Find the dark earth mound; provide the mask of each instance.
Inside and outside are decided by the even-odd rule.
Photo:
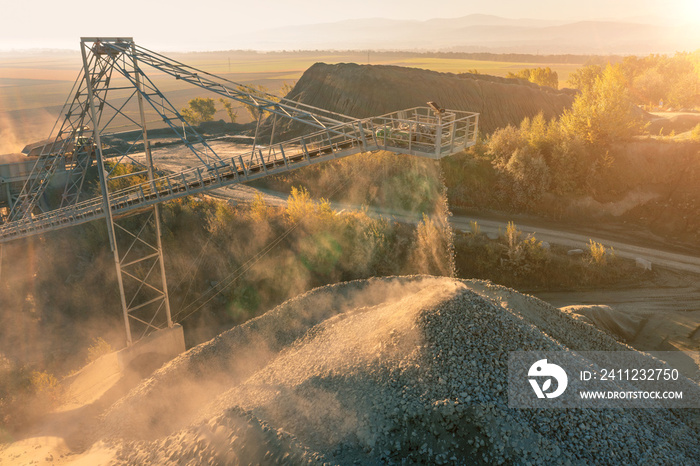
[[[559,115],[573,102],[575,92],[568,90],[560,91],[518,80],[501,78],[486,75],[441,73],[427,70],[394,66],[316,63],[305,72],[287,98],[317,107],[359,118],[381,115],[394,111],[419,106],[426,106],[426,101],[435,101],[444,108],[480,113],[480,129],[485,135],[509,124],[518,125],[526,117],[532,117],[542,112],[547,120]]]

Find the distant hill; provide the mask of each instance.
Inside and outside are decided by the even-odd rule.
[[[287,98],[329,110],[360,118],[384,114],[397,110],[426,105],[429,100],[435,101],[446,108],[480,113],[480,129],[487,134],[509,124],[517,125],[526,117],[532,117],[541,111],[547,119],[560,115],[573,102],[574,94],[571,90],[560,91],[522,81],[483,75],[442,73],[426,70],[393,66],[342,64],[330,65],[318,62],[305,72]]]
[[[633,54],[670,53],[677,51],[692,51],[700,48],[700,29],[697,25],[671,26],[644,17],[627,21],[588,21],[582,22],[552,21],[532,19],[510,19],[488,15],[470,15],[461,18],[431,19],[424,21],[372,18],[271,29],[255,36],[236,39],[244,47],[266,50],[333,49],[411,50],[411,49],[535,53]]]

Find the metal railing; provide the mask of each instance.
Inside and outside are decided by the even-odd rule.
[[[227,162],[212,166],[203,165],[164,176],[123,189],[110,192],[110,208],[114,216],[121,216],[155,204],[266,176],[291,170],[304,166],[359,153],[383,150],[437,159],[462,151],[476,142],[478,114],[450,110],[436,117],[429,108],[417,107],[380,116],[357,120],[336,126],[332,130],[325,130],[266,147],[260,146],[229,158]],[[102,197],[95,197],[69,206],[0,225],[0,243],[15,239],[88,222],[105,216]]]
[[[388,150],[437,159],[462,151],[476,142],[478,126],[478,114],[474,113],[449,110],[442,114],[436,116],[432,109],[425,107],[417,107],[363,120],[368,122],[373,132],[378,147]]]

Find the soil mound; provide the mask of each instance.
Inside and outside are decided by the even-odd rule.
[[[374,116],[417,106],[426,106],[426,101],[435,101],[444,108],[480,113],[480,130],[487,134],[509,124],[519,125],[524,117],[533,117],[541,111],[547,120],[559,115],[573,102],[574,94],[571,90],[560,91],[519,80],[501,78],[486,75],[441,73],[427,70],[394,66],[316,63],[305,72],[287,98],[321,108],[359,118]]]
[[[603,305],[574,305],[561,308],[562,312],[568,313],[573,317],[587,323],[591,324],[618,339],[624,341],[631,341],[642,324],[644,317],[640,315],[631,315],[614,309],[609,306]]]
[[[379,464],[408,462],[418,464],[496,464],[507,463],[580,464],[600,461],[604,457],[617,464],[691,464],[700,454],[697,419],[693,410],[523,410],[508,408],[507,361],[509,351],[537,350],[580,351],[634,351],[591,326],[576,320],[541,301],[486,282],[429,277],[404,277],[357,281],[319,288],[285,303],[270,312],[185,353],[161,369],[107,412],[101,437],[109,440],[116,453],[114,461],[132,464],[209,464],[286,463]]]

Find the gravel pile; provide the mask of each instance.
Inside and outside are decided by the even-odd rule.
[[[425,287],[425,277],[404,277],[400,279],[378,278],[348,282],[321,287],[289,300],[261,316],[224,332],[208,342],[193,348],[164,366],[106,411],[102,424],[102,436],[132,439],[157,439],[191,423],[199,410],[219,394],[244,381],[271,361],[283,350],[305,335],[312,328],[325,320],[353,309],[394,302]]]
[[[131,442],[120,445],[112,463],[138,465],[151,464],[208,465],[217,464],[228,465],[269,464],[321,464],[329,462],[319,453],[313,452],[305,447],[293,436],[283,431],[274,429],[250,413],[237,409],[231,409],[207,422],[191,426],[165,438],[149,442]]]
[[[698,410],[529,410],[508,408],[507,365],[509,351],[538,350],[614,351],[631,350],[588,324],[578,322],[539,300],[486,282],[426,277],[409,277],[352,282],[314,290],[179,357],[110,410],[105,420],[107,431],[120,446],[118,462],[133,464],[174,462],[179,463],[246,464],[255,462],[357,464],[573,464],[594,463],[627,464],[696,464],[700,456]],[[185,380],[209,388],[190,399],[190,390],[175,382]],[[163,423],[158,417],[180,408],[180,399],[185,411]],[[162,401],[161,390],[170,385],[173,400]],[[264,344],[260,357],[253,357],[259,344]],[[156,433],[145,430],[154,424]],[[151,441],[133,441],[144,436]]]

